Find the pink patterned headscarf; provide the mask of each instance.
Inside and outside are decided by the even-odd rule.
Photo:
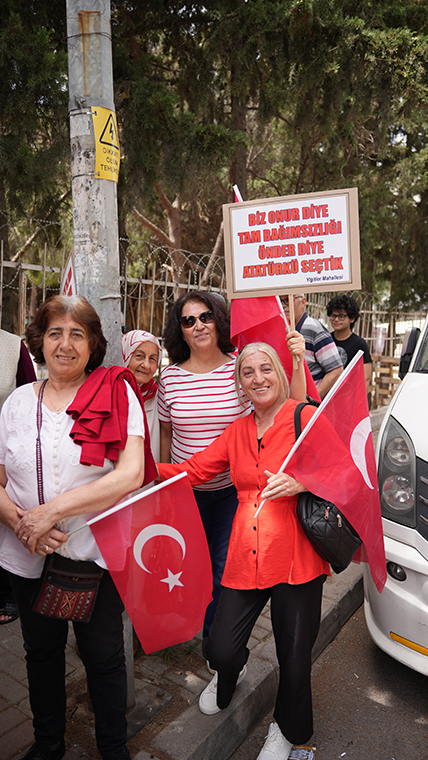
[[[140,330],[132,330],[122,336],[122,351],[124,366],[128,367],[133,354],[140,344],[144,342],[149,341],[155,344],[158,350],[158,367],[160,366],[162,358],[162,349],[158,339],[152,334],[148,332]],[[152,379],[144,385],[140,386],[143,397],[147,399],[152,397],[157,392],[157,386],[154,380]]]

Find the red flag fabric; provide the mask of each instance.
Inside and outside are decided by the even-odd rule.
[[[242,196],[239,189],[238,185],[234,184],[233,187],[234,192],[234,196],[235,202],[242,202],[243,200]]]
[[[205,612],[212,595],[212,573],[208,546],[198,508],[187,475],[182,473],[110,510],[88,521],[89,525],[145,652],[150,653],[191,639],[202,627]]]
[[[67,260],[64,270],[60,290],[60,294],[68,296],[76,295],[77,291],[74,264],[74,250],[72,249]]]
[[[358,533],[363,542],[355,557],[355,561],[368,561],[373,579],[380,592],[386,581],[386,567],[376,465],[365,384],[363,358],[361,354],[351,362],[335,384],[302,433],[304,436],[285,467],[285,471],[299,481],[310,491],[333,502],[342,512]]]
[[[286,339],[287,329],[277,301],[274,296],[259,297],[238,299],[233,299],[231,303],[231,341],[239,350],[244,346],[252,342],[264,342],[270,345],[277,351],[289,381],[291,383],[292,371],[292,357],[288,349]],[[305,371],[307,390],[309,396],[319,402],[320,398],[311,374],[305,361]]]

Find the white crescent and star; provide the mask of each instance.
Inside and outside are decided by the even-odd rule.
[[[169,593],[174,587],[175,586],[183,586],[183,584],[179,579],[182,573],[182,571],[181,571],[176,574],[173,574],[168,568],[168,577],[160,581],[166,583],[169,585]]]
[[[369,436],[371,432],[371,428],[370,417],[368,416],[360,421],[354,429],[350,441],[350,451],[353,461],[360,472],[367,486],[373,491],[374,487],[370,479],[367,468],[367,463],[365,455],[365,447]]]
[[[151,574],[151,571],[145,567],[142,558],[142,551],[147,541],[158,536],[167,536],[177,541],[182,551],[182,558],[184,559],[186,552],[186,546],[185,541],[182,535],[178,530],[171,526],[166,524],[153,524],[145,528],[139,533],[134,542],[133,550],[134,558],[138,565],[146,572]],[[168,567],[168,575],[166,579],[161,579],[161,582],[167,583],[169,587],[169,593],[176,586],[184,586],[179,579],[183,571],[173,574]]]

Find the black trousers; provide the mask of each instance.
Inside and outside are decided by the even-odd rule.
[[[309,740],[313,732],[313,722],[311,684],[311,652],[319,630],[321,610],[322,588],[326,576],[322,575],[307,583],[298,585],[280,584],[267,589],[237,590],[223,587],[221,593],[215,617],[210,629],[209,636],[204,642],[204,655],[218,672],[217,704],[221,708],[227,707],[232,699],[238,676],[249,656],[247,643],[257,619],[270,597],[271,603],[271,617],[280,673],[274,716],[285,738],[294,744],[302,744]]]
[[[123,604],[109,573],[105,570],[101,583],[90,623],[73,623],[76,639],[81,657],[86,669],[88,688],[94,710],[97,745],[103,760],[121,760],[129,757],[126,748],[127,725],[125,716],[127,693],[122,618]],[[39,579],[29,579],[10,574],[11,581],[19,609],[26,656],[30,701],[33,717],[34,735],[36,743],[49,751],[55,750],[63,741],[65,730],[66,693],[65,686],[65,648],[68,630],[68,622],[55,618],[48,618],[32,612],[31,600]]]
[[[0,567],[0,608],[7,603],[12,603],[15,601],[11,586],[8,572],[4,568]]]

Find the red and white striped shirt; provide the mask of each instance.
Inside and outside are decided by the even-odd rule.
[[[196,374],[183,369],[176,364],[168,366],[162,371],[159,383],[158,398],[159,418],[161,422],[172,423],[171,461],[175,464],[183,462],[194,454],[204,449],[217,438],[235,420],[248,414],[251,408],[250,401],[244,398],[244,405],[240,403],[235,390],[234,378],[235,358],[231,357],[228,362],[206,374]],[[207,483],[198,486],[198,490],[217,490],[231,485],[230,472],[226,470]]]

